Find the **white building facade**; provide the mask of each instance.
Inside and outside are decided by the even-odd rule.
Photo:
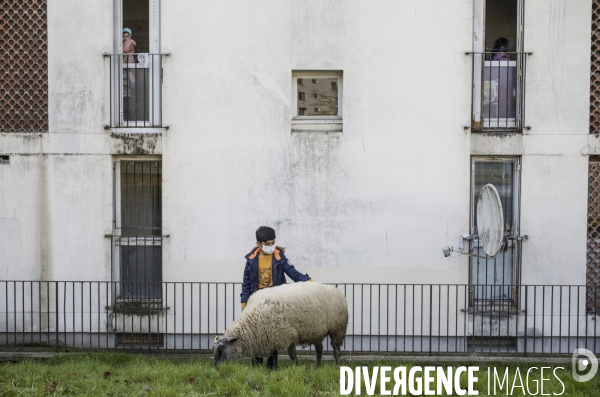
[[[317,281],[331,283],[461,285],[460,294],[470,294],[464,302],[452,301],[461,323],[471,321],[463,314],[478,301],[497,300],[517,304],[520,285],[586,285],[587,271],[589,167],[600,152],[600,138],[590,128],[590,52],[595,1],[517,0],[340,2],[316,0],[234,2],[135,0],[35,2],[31,11],[43,10],[48,31],[32,32],[47,43],[46,122],[23,128],[18,110],[19,92],[13,93],[16,110],[0,130],[0,280],[46,281],[239,283],[258,225],[272,226],[291,263]],[[486,182],[498,186],[505,213],[505,250],[491,261],[459,254],[461,240],[465,251],[479,254],[475,216],[477,194]],[[123,56],[122,31],[130,27],[136,46],[132,56]],[[28,67],[19,62],[19,31],[11,28],[15,54],[11,61],[27,73]],[[164,298],[164,293],[143,288],[129,293],[141,299]],[[493,45],[499,37],[507,38],[506,58],[498,57]],[[3,29],[21,24],[6,17]],[[455,247],[449,258],[441,253],[444,246]],[[12,15],[7,2],[3,15]]]

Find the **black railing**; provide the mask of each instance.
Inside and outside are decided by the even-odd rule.
[[[520,131],[524,128],[525,106],[525,76],[527,56],[532,53],[516,52],[484,52],[480,53],[466,53],[472,56],[473,89],[472,94],[472,130],[477,131]]]
[[[335,284],[346,297],[349,311],[349,321],[343,350],[351,352],[373,352],[443,354],[483,353],[488,354],[571,354],[576,348],[586,348],[596,353],[600,352],[600,334],[596,319],[600,286],[546,285],[504,286],[514,292],[514,300],[479,301],[471,307],[468,300],[473,289],[498,288],[498,285],[362,284]],[[0,281],[0,346],[44,346],[94,349],[211,350],[214,336],[220,334],[241,312],[239,299],[241,283],[166,282],[155,283],[68,281]],[[141,298],[123,293],[128,290],[159,291],[158,298]]]
[[[137,128],[162,127],[162,58],[170,54],[146,53],[134,53],[120,54],[102,54],[110,60],[110,127],[117,128]]]

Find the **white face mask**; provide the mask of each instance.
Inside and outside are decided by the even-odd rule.
[[[270,246],[262,245],[262,251],[266,254],[271,254],[273,253],[275,249],[275,245]]]

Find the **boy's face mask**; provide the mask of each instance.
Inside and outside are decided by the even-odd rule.
[[[268,246],[263,243],[261,246],[262,250],[264,253],[269,255],[273,253],[275,249],[275,244]]]

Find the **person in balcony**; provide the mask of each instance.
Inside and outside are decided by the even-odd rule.
[[[123,54],[133,54],[135,51],[134,47],[137,45],[135,41],[131,39],[132,33],[132,29],[125,27],[123,30]],[[135,61],[133,55],[125,55],[123,58],[123,62],[128,63],[134,63]]]
[[[135,51],[136,42],[131,39],[132,33],[132,29],[125,27],[123,30],[123,54],[133,54]],[[135,88],[135,77],[133,72],[126,66],[123,67],[128,71],[123,75],[124,83],[124,92],[127,92],[127,88],[131,89]],[[124,55],[123,59],[123,63],[128,64],[135,63],[135,57],[132,55]]]
[[[506,54],[506,50],[508,46],[508,41],[505,37],[498,38],[495,42],[494,49],[493,47],[492,51],[494,54],[492,60],[495,61],[507,61],[511,58]]]

